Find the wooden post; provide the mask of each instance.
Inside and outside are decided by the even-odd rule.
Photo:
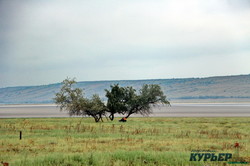
[[[22,131],[20,131],[20,141],[22,138]]]

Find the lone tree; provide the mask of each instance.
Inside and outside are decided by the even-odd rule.
[[[101,117],[106,116],[106,112],[110,114],[109,118],[113,121],[115,113],[126,115],[126,118],[130,117],[133,114],[138,114],[147,115],[152,113],[152,107],[158,104],[165,104],[170,105],[170,102],[166,98],[160,86],[156,84],[146,85],[148,84],[143,85],[141,89],[137,92],[133,87],[121,87],[117,84],[110,86],[111,90],[106,90],[107,104],[105,105],[101,100],[99,96],[95,94],[89,99],[84,97],[83,90],[79,88],[75,88],[74,85],[77,82],[73,79],[67,78],[61,83],[63,84],[60,90],[60,92],[56,93],[56,97],[54,99],[55,103],[59,106],[61,111],[65,110],[69,112],[70,116],[76,115],[77,116],[90,116],[94,118],[96,122],[103,121]]]
[[[60,106],[60,110],[67,110],[71,116],[75,115],[80,116],[90,116],[94,118],[97,123],[101,120],[102,120],[102,116],[105,116],[105,112],[107,111],[107,108],[98,95],[93,95],[91,99],[84,98],[83,94],[83,90],[79,88],[74,88],[73,85],[77,82],[73,79],[67,78],[62,82],[63,86],[61,88],[60,92],[56,93],[56,97],[54,99],[55,103],[59,106]]]
[[[124,114],[126,114],[126,118],[133,114],[138,114],[147,115],[151,113],[152,113],[152,107],[156,105],[157,104],[163,104],[170,105],[170,103],[166,98],[160,86],[156,84],[147,85],[147,84],[143,85],[142,89],[140,89],[138,95],[133,87],[121,87],[120,88],[118,84],[115,85],[111,86],[111,90],[106,90],[106,97],[108,98],[107,105],[108,111],[110,114],[110,119],[113,120],[114,116],[115,113]]]

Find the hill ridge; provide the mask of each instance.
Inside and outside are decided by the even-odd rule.
[[[132,80],[113,80],[87,81],[83,81],[77,82],[76,87],[83,88],[86,96],[89,97],[96,93],[100,95],[103,100],[105,100],[105,94],[104,89],[108,89],[111,84],[115,84],[117,83],[122,86],[132,86],[138,89],[144,84],[157,84],[161,85],[163,90],[167,96],[171,101],[188,101],[203,102],[206,100],[212,102],[227,100],[228,102],[233,101],[243,101],[250,102],[250,74],[246,75],[219,76],[207,77],[180,78],[164,79],[154,79]],[[23,104],[27,103],[34,104],[49,103],[53,103],[54,94],[60,90],[61,83],[53,83],[55,84],[28,86],[20,86],[12,87],[0,88],[0,104]]]

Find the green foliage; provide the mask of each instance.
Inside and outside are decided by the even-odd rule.
[[[102,119],[102,115],[105,115],[105,112],[107,109],[104,103],[103,103],[98,95],[93,95],[91,99],[84,98],[83,94],[83,90],[79,88],[73,88],[73,85],[77,82],[73,79],[67,78],[62,83],[63,85],[60,91],[61,92],[56,93],[56,97],[54,99],[55,103],[59,106],[60,106],[60,110],[67,110],[72,117],[72,115],[83,116],[92,116],[95,120],[97,122]]]
[[[106,112],[110,113],[109,119],[114,120],[114,114],[118,113],[121,114],[126,114],[126,118],[133,114],[137,114],[138,113],[143,115],[147,115],[151,113],[151,109],[154,105],[159,103],[164,104],[170,104],[163,92],[160,86],[155,84],[147,85],[143,85],[142,90],[141,88],[137,94],[136,90],[132,87],[121,87],[117,84],[110,86],[110,90],[105,89],[106,93],[107,101],[107,105],[105,105],[97,94],[93,95],[91,99],[88,99],[83,96],[83,90],[79,88],[74,88],[73,85],[77,82],[73,79],[67,78],[62,83],[63,85],[60,92],[56,93],[56,97],[54,99],[55,103],[60,106],[60,110],[68,110],[70,115],[85,116],[92,116],[95,120],[97,122],[102,119],[102,116],[106,116],[105,114]]]
[[[166,98],[166,97],[161,89],[162,88],[158,85],[154,84],[149,85],[145,84],[140,91],[139,95],[134,99],[131,102],[131,107],[128,113],[128,115],[127,117],[135,113],[139,113],[143,115],[147,115],[151,113],[151,108],[156,104],[165,104],[169,105],[170,103]]]
[[[56,97],[54,99],[55,103],[60,106],[60,110],[68,110],[70,115],[87,115],[84,113],[86,112],[82,110],[82,104],[86,102],[83,96],[82,91],[81,89],[72,87],[76,82],[73,78],[72,80],[68,78],[61,83],[63,83],[63,87],[62,85],[60,92],[56,93]]]
[[[90,115],[95,118],[95,121],[98,122],[100,120],[102,120],[102,116],[106,114],[104,113],[108,110],[104,103],[101,101],[100,97],[96,94],[94,94],[90,100],[88,99],[86,99],[86,103],[84,104],[83,105],[85,111],[87,115]]]
[[[106,96],[108,99],[107,104],[108,112],[110,112],[110,119],[113,120],[114,116],[115,113],[124,114],[128,111],[130,104],[134,99],[136,96],[135,92],[137,91],[131,87],[121,87],[117,84],[114,85],[110,85],[111,89],[110,91],[106,89]]]
[[[106,96],[108,100],[107,106],[111,115],[117,113],[123,114],[127,114],[127,119],[131,114],[138,113],[139,113],[143,115],[147,115],[151,113],[151,108],[156,104],[167,104],[169,105],[170,103],[166,98],[160,86],[155,84],[147,85],[143,85],[142,90],[141,88],[138,95],[133,87],[121,87],[120,88],[118,84],[111,86],[111,90],[106,90]]]

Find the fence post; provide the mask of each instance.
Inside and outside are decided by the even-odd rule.
[[[22,138],[22,131],[20,131],[20,141]]]

